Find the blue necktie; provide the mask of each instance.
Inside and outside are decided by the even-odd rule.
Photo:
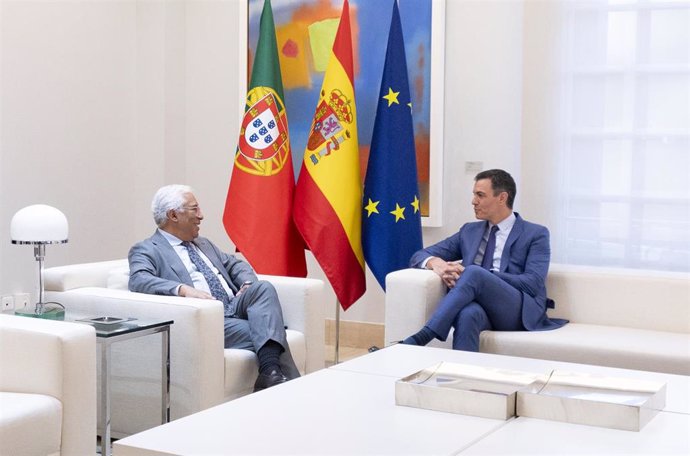
[[[482,260],[481,267],[488,270],[492,269],[493,263],[493,259],[496,243],[496,232],[498,231],[498,227],[499,226],[495,225],[491,228],[485,250],[484,256]]]
[[[228,295],[217,276],[208,266],[200,256],[194,247],[192,243],[188,241],[185,241],[181,244],[187,249],[191,261],[202,274],[204,277],[209,287],[212,296],[219,301],[223,302],[226,309],[227,309],[230,300]]]

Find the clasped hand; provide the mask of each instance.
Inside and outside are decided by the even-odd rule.
[[[433,257],[427,263],[427,267],[433,270],[436,274],[440,276],[444,283],[449,288],[453,288],[463,272],[465,268],[459,261],[446,262],[444,259]]]

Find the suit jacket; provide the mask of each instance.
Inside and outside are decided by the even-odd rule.
[[[546,316],[547,298],[545,283],[550,261],[550,251],[549,232],[546,227],[525,221],[517,212],[515,223],[505,243],[501,257],[500,270],[493,273],[522,293],[522,323],[527,330],[542,330],[558,328],[568,321],[559,319],[550,319]],[[423,261],[430,256],[438,257],[446,261],[464,260],[463,263],[466,267],[472,264],[478,252],[488,221],[478,221],[463,225],[457,233],[440,242],[415,253],[410,260],[410,267],[420,267]]]
[[[176,295],[177,287],[182,283],[193,287],[193,282],[183,263],[166,238],[157,230],[151,237],[136,244],[130,249],[128,257],[130,270],[129,287],[130,291],[162,295]],[[257,281],[257,277],[249,264],[223,252],[206,238],[198,237],[193,242],[208,258],[223,276],[235,294],[244,281]]]

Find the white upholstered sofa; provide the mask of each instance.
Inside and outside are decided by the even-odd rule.
[[[555,302],[555,309],[548,310],[549,316],[569,319],[570,323],[558,330],[538,332],[509,332],[483,331],[480,338],[480,352],[653,371],[690,375],[690,275],[681,273],[668,273],[559,265],[551,265],[547,280],[547,293]],[[403,339],[421,328],[428,319],[446,290],[439,277],[431,271],[416,269],[406,269],[388,274],[385,307],[385,339],[387,343]],[[452,336],[444,343],[433,341],[432,345],[450,347]]]
[[[251,350],[223,349],[223,307],[218,301],[134,293],[127,290],[128,270],[127,259],[49,268],[45,270],[46,299],[62,303],[70,311],[92,315],[174,320],[170,333],[171,419],[176,419],[252,392],[257,373],[256,355]],[[160,343],[151,336],[112,344],[112,436],[117,437],[133,434],[160,424],[161,387],[160,382]],[[282,305],[290,349],[298,369],[303,374],[324,368],[324,286],[321,280],[270,276],[259,276],[275,285]]]
[[[74,456],[92,455],[96,453],[96,335],[93,327],[76,323],[60,322],[1,314],[0,319],[0,454],[16,456],[27,455],[51,455]]]

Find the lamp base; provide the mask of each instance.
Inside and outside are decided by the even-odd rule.
[[[65,316],[65,311],[63,308],[55,306],[56,307],[50,307],[46,306],[43,313],[39,314],[34,311],[30,311],[26,310],[22,311],[15,311],[15,315],[27,317],[46,319],[55,320],[64,320]]]

